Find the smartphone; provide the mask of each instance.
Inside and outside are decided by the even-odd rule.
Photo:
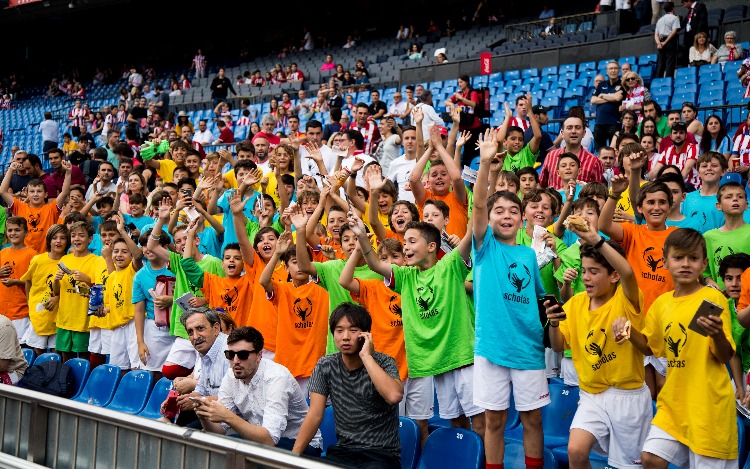
[[[563,311],[559,302],[554,294],[547,294],[542,297],[538,299],[539,304],[541,308],[545,310],[546,315],[546,308],[544,305],[545,302],[548,301],[550,302],[550,306],[556,306],[555,312],[559,313]],[[561,320],[566,319],[566,316],[560,319]]]
[[[203,404],[203,400],[195,397],[188,397],[188,399],[192,401],[194,403],[199,406]]]
[[[200,216],[199,212],[191,205],[192,206],[185,206],[184,211],[188,219],[188,220],[192,221],[196,219]]]
[[[73,273],[73,271],[68,268],[61,262],[60,262],[56,265],[58,265],[59,269],[68,275],[72,275]]]
[[[704,336],[708,336],[708,332],[701,326],[697,323],[698,317],[707,317],[710,315],[720,316],[724,308],[708,300],[704,299],[688,326],[688,328]]]

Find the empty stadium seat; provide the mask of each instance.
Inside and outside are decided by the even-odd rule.
[[[137,414],[142,411],[146,404],[151,388],[153,378],[150,372],[142,370],[133,370],[123,376],[118,385],[114,396],[111,401],[106,407],[111,410],[114,410],[131,414]]]
[[[107,406],[114,396],[120,377],[120,368],[107,364],[96,367],[91,373],[83,389],[78,396],[73,399],[75,401],[87,403],[101,407]]]
[[[686,67],[684,68],[680,68],[675,71],[675,81],[678,83],[697,83],[697,73],[695,67]]]
[[[457,428],[438,428],[430,434],[423,449],[417,469],[428,469],[459,468],[466,469],[484,469],[484,449],[481,437],[476,432]]]
[[[401,447],[401,465],[402,469],[414,469],[418,463],[421,451],[421,433],[419,428],[414,420],[404,417],[399,417],[399,432]]]
[[[523,78],[538,77],[539,75],[539,70],[535,68],[528,68],[530,69],[525,69],[521,71],[521,77]]]
[[[32,365],[34,361],[35,355],[34,351],[31,349],[23,349],[24,358],[26,359],[28,366]]]
[[[525,469],[526,467],[524,450],[522,441],[515,441],[511,440],[506,442],[504,460],[503,462],[506,469]],[[543,457],[544,461],[543,465],[544,469],[558,469],[558,464],[554,455],[548,448],[545,448]]]
[[[53,360],[56,361],[61,361],[61,357],[60,355],[56,353],[48,352],[49,353],[44,353],[38,356],[34,362],[37,365],[47,361]]]
[[[70,366],[74,377],[74,390],[72,396],[73,399],[78,396],[83,389],[90,372],[90,361],[78,358],[72,358],[65,362],[66,364]]]
[[[153,419],[157,419],[162,416],[160,412],[161,404],[165,401],[172,386],[172,381],[166,378],[161,378],[154,386],[145,407],[143,409],[138,415],[145,418]]]
[[[558,67],[556,66],[549,66],[551,67],[546,67],[542,69],[542,76],[553,75],[557,75],[558,73]]]

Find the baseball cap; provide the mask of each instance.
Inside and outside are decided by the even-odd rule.
[[[446,127],[442,126],[438,126],[441,136],[446,137],[448,136],[448,130]]]
[[[742,184],[741,174],[734,172],[726,172],[721,178],[719,182],[719,187],[720,187],[727,183],[731,182],[735,182],[741,184]]]
[[[547,113],[549,110],[550,109],[546,107],[541,105],[536,105],[532,107],[532,113],[536,114]]]

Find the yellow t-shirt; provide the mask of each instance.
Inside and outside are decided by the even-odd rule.
[[[177,166],[176,162],[167,158],[162,160],[155,160],[159,163],[159,168],[157,171],[163,182],[164,183],[169,183],[173,182],[173,174],[174,170]]]
[[[99,284],[105,287],[109,276],[109,273],[104,259],[102,256],[101,262],[97,264],[96,271],[96,277],[92,277],[93,284]],[[109,322],[109,318],[106,316],[103,317],[91,316],[89,318],[89,328],[111,329],[108,326]]]
[[[387,230],[390,230],[390,222],[389,218],[388,213],[384,214],[378,210],[377,212],[379,220]],[[365,206],[365,211],[361,217],[365,223],[370,229],[372,232],[372,227],[369,222],[369,215],[370,203],[366,201]]]
[[[266,193],[272,197],[277,207],[281,206],[280,205],[280,198],[277,192],[277,188],[279,184],[275,175],[274,171],[270,171],[265,173],[264,177],[268,177],[268,184],[266,189]],[[294,175],[293,173],[283,173],[288,174]]]
[[[123,326],[133,319],[134,315],[134,306],[130,300],[132,299],[132,290],[134,277],[136,272],[131,262],[125,269],[113,272],[109,276],[107,280],[104,296],[104,306],[109,308],[109,312],[105,317],[107,320],[107,329],[114,329]]]
[[[701,456],[730,460],[738,458],[738,440],[736,420],[735,395],[726,366],[713,355],[714,341],[687,328],[704,298],[722,307],[721,317],[724,335],[733,347],[729,305],[722,293],[709,287],[704,287],[689,296],[675,298],[672,291],[663,294],[654,301],[646,316],[644,334],[648,340],[648,345],[656,357],[665,357],[668,361],[666,381],[657,399],[657,412],[652,423]]]
[[[617,209],[622,210],[632,216],[635,216],[634,207],[635,204],[630,200],[630,194],[629,190],[625,190],[621,195],[621,199],[617,201]],[[649,181],[643,181],[640,185],[641,187]],[[611,193],[611,188],[609,192]]]
[[[70,331],[89,332],[88,298],[79,294],[76,288],[77,284],[73,276],[65,274],[60,282],[60,297],[57,318],[57,327]],[[90,277],[94,283],[98,283],[102,270],[106,270],[106,263],[102,257],[92,254],[82,257],[76,257],[72,254],[67,254],[59,261],[72,271],[81,271]]]
[[[629,390],[641,388],[644,383],[643,355],[629,342],[618,345],[615,341],[612,329],[612,323],[615,318],[626,317],[634,328],[640,331],[643,327],[644,315],[638,313],[623,292],[622,286],[618,285],[614,296],[605,304],[594,310],[590,310],[590,299],[586,292],[577,293],[563,306],[568,318],[561,322],[559,327],[566,344],[572,353],[573,363],[579,376],[579,387],[589,393],[600,393],[612,387]],[[643,305],[643,295],[639,290],[640,309]]]
[[[224,187],[228,189],[237,189],[238,187],[238,183],[236,177],[234,168],[230,170],[223,174],[225,181]]]
[[[32,259],[28,271],[21,277],[21,281],[32,282],[28,294],[29,317],[35,333],[40,336],[48,336],[56,333],[56,325],[55,321],[58,309],[57,305],[51,312],[42,306],[50,297],[54,296],[53,287],[53,280],[55,275],[59,269],[57,265],[58,261],[50,258],[48,253],[45,252],[36,256]]]

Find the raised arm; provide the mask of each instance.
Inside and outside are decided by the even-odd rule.
[[[364,339],[362,349],[359,353],[365,368],[379,394],[389,405],[396,405],[400,403],[403,398],[404,391],[403,386],[399,379],[391,376],[378,364],[372,356],[374,349],[371,332],[360,332],[360,339]]]
[[[366,202],[359,194],[356,189],[356,173],[354,170],[346,182],[346,194],[350,203],[359,213],[364,214],[366,207]],[[355,162],[351,165],[359,171],[361,166],[358,162],[363,160],[359,158],[355,158]],[[373,165],[369,167],[364,176],[365,180],[369,181],[369,176],[371,169],[377,165]],[[371,200],[373,200],[371,195]]]
[[[235,191],[230,200],[230,208],[233,216],[235,235],[237,238],[244,264],[253,266],[255,256],[255,252],[246,232],[246,228],[247,219],[244,213],[245,208],[249,198],[244,198],[239,191]]]
[[[299,234],[303,233],[305,234],[304,239],[311,247],[315,247],[318,243],[318,239],[315,235],[315,227],[323,212],[327,198],[330,193],[330,186],[325,185],[321,191],[318,205],[310,217],[310,220],[305,220],[305,225],[302,226],[302,231],[299,232],[297,237],[299,238]],[[296,210],[292,210],[292,222],[297,230],[299,230],[293,219]],[[301,212],[301,207],[299,207]]]
[[[377,201],[380,191],[385,184],[386,180],[382,176],[382,169],[378,166],[372,166],[372,169],[369,181],[370,187],[370,193],[371,201],[367,215],[369,223],[373,230],[378,241],[381,242],[387,237],[387,231],[379,218]]]
[[[110,218],[117,223],[117,229],[119,234],[125,241],[131,254],[133,266],[135,271],[140,270],[143,265],[143,254],[142,250],[130,236],[126,233],[124,222],[121,214],[116,213]],[[151,241],[150,236],[148,241]]]
[[[56,203],[57,207],[62,207],[70,192],[71,180],[72,166],[72,162],[63,160],[61,164],[65,171],[65,174],[62,189],[58,195],[56,199]]]
[[[1,184],[0,185],[0,194],[3,198],[7,207],[12,207],[14,200],[14,196],[10,189],[10,183],[13,173],[18,171],[22,165],[18,162],[15,161],[10,164],[10,169],[6,172]]]
[[[445,148],[442,143],[442,139],[439,133],[437,126],[433,126],[430,130],[430,140],[432,145],[436,150],[440,156],[445,166],[452,183],[453,194],[460,203],[466,203],[468,199],[466,188],[461,175],[461,170],[455,162],[452,156]]]
[[[539,146],[541,142],[542,135],[542,131],[539,123],[533,111],[528,113],[529,119],[533,134],[532,138],[529,142],[529,149],[533,154],[537,154],[539,150]],[[532,108],[532,96],[529,92],[526,95],[529,110]]]
[[[446,148],[449,154],[455,155],[457,147],[457,137],[459,133],[460,113],[460,108],[456,107],[451,111],[451,116],[453,125],[452,125],[449,133],[447,139],[448,144]]]
[[[598,224],[598,228],[615,242],[621,242],[624,235],[624,231],[621,225],[613,220],[614,213],[616,209],[617,203],[623,192],[627,189],[629,180],[626,175],[615,175],[612,180],[611,189],[611,193],[604,205],[602,209]]]
[[[417,161],[409,176],[410,187],[415,199],[416,205],[421,206],[426,201],[426,191],[421,179],[428,161],[433,151],[431,144],[424,152],[420,158]],[[418,135],[421,132],[417,132]]]
[[[309,219],[305,215],[300,205],[296,205],[291,208],[291,221],[297,231],[296,242],[296,247],[297,263],[300,270],[310,275],[317,276],[317,270],[315,266],[311,261],[307,247],[307,242],[301,234],[305,232],[307,224],[308,225],[317,223],[317,219],[312,215]]]
[[[422,124],[424,118],[424,114],[420,107],[415,106],[412,112],[412,117],[414,121],[416,129],[417,147],[417,151],[423,151],[425,147],[424,137],[423,133]]]
[[[474,188],[474,200],[472,212],[472,222],[474,242],[477,250],[481,249],[488,225],[488,208],[487,204],[488,192],[488,181],[490,165],[496,154],[497,146],[495,132],[491,129],[487,129],[484,134],[478,136],[478,142],[480,149],[480,163],[476,181]]]
[[[147,246],[149,251],[153,252],[156,257],[163,262],[169,262],[169,251],[159,243],[159,239],[162,233],[164,224],[169,220],[171,211],[171,203],[165,198],[163,198],[160,203],[158,209],[158,217],[155,222],[152,232],[148,239]]]
[[[350,212],[348,223],[355,235],[357,236],[360,249],[370,269],[386,278],[390,278],[392,274],[392,267],[391,265],[380,260],[369,241],[364,223],[357,215],[352,212]]]
[[[564,225],[564,222],[568,216],[572,213],[573,197],[567,197],[563,205],[560,213],[558,219],[554,222],[553,229],[553,234],[559,238],[563,238],[566,229]],[[571,186],[575,189],[576,182],[573,178],[567,182],[569,189]]]
[[[360,293],[360,285],[358,280],[354,278],[355,270],[362,256],[360,245],[357,243],[353,251],[347,260],[339,278],[339,284],[348,291],[358,296]]]
[[[269,296],[273,294],[274,290],[272,278],[274,270],[284,253],[288,250],[292,243],[291,240],[292,236],[290,231],[284,231],[277,240],[275,248],[271,258],[264,268],[259,278],[259,282]]]

